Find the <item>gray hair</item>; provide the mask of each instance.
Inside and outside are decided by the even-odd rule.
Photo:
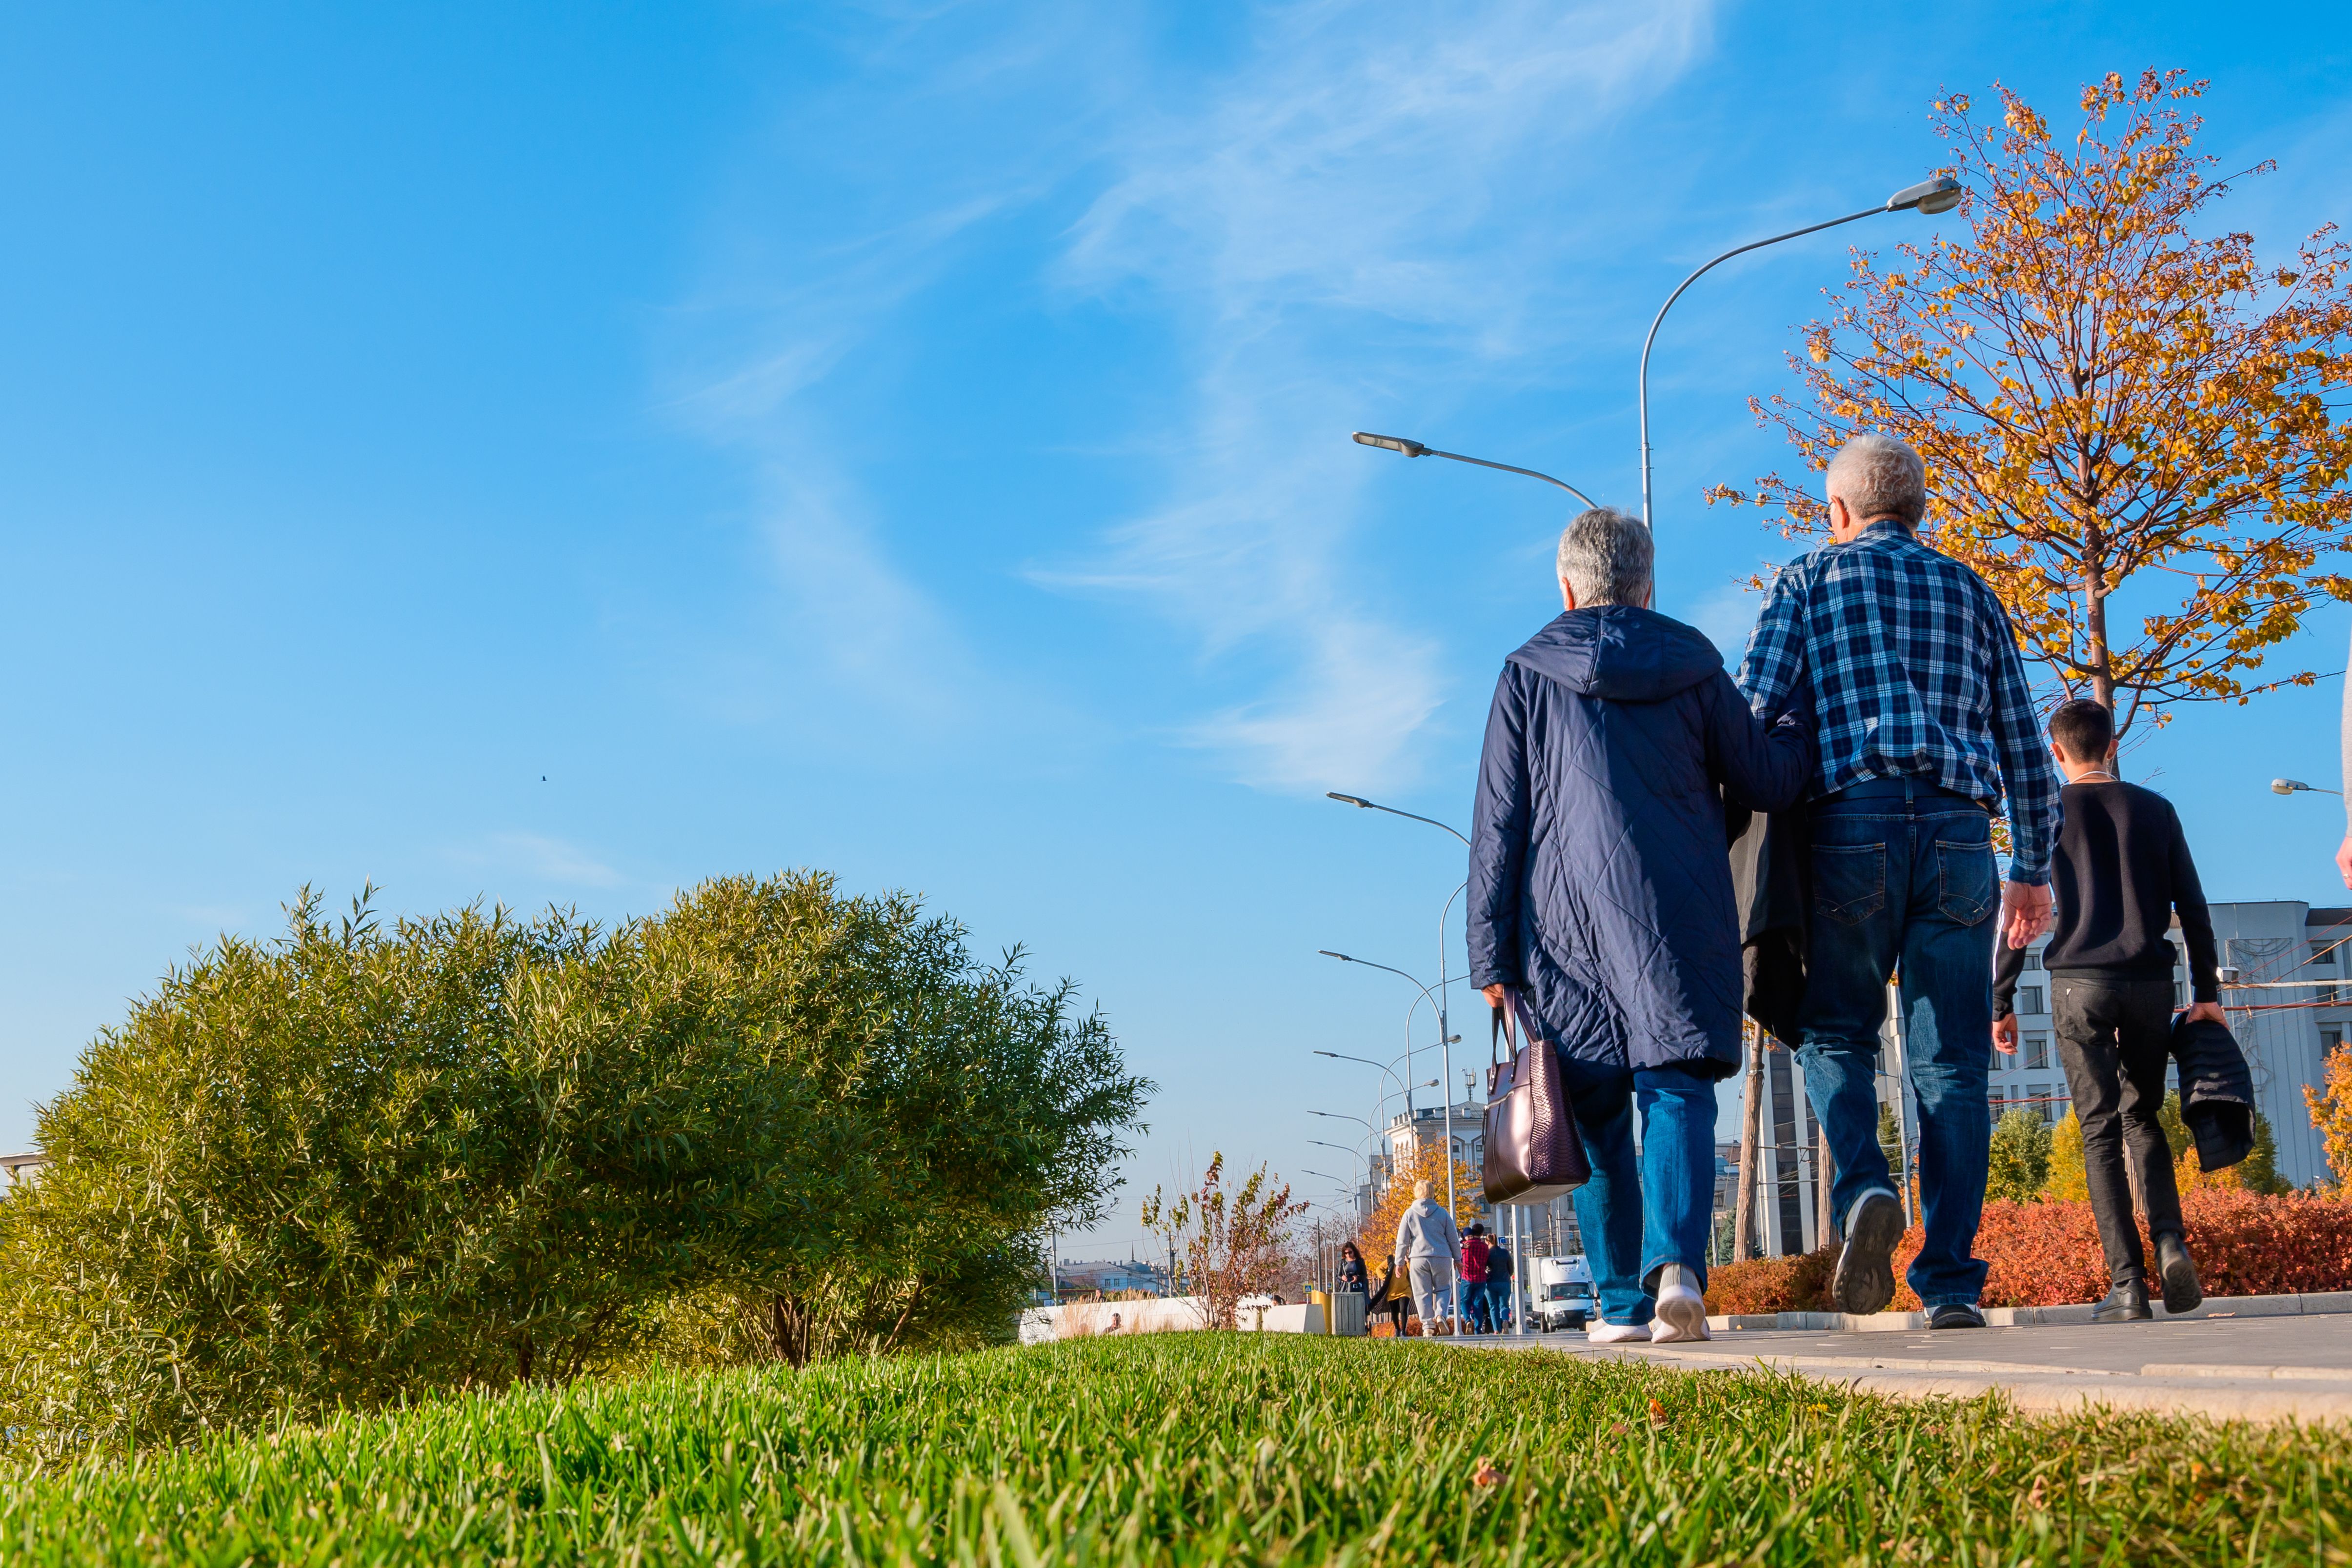
[[[1558,576],[1571,588],[1579,607],[1610,605],[1639,605],[1651,582],[1654,550],[1649,531],[1637,520],[1612,508],[1596,507],[1575,517],[1560,535],[1557,556]]]
[[[1924,518],[1927,507],[1923,461],[1914,448],[1899,438],[1874,432],[1856,436],[1841,447],[1827,468],[1825,495],[1843,499],[1858,522],[1893,515],[1915,529]]]

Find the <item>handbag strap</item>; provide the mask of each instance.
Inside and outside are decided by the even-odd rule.
[[[1498,1068],[1509,1060],[1515,1060],[1517,1054],[1517,1044],[1514,1026],[1517,995],[1516,989],[1506,987],[1506,1003],[1492,1006],[1490,1026],[1490,1068]],[[1505,1055],[1502,1048],[1509,1046],[1508,1055]]]

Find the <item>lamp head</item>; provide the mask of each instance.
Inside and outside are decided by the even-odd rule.
[[[1341,962],[1356,962],[1349,955],[1329,950],[1318,950],[1319,955],[1329,957]]]
[[[2270,786],[2273,793],[2282,795],[2289,795],[2299,791],[2309,791],[2313,787],[2299,781],[2283,778],[2272,780]]]
[[[1950,210],[1958,205],[1964,192],[1959,183],[1950,176],[1938,176],[1904,188],[1888,198],[1885,209],[1891,212],[1915,209],[1927,216],[1935,216]]]
[[[1373,804],[1365,799],[1338,792],[1327,792],[1327,798],[1360,808],[1371,808]]]
[[[1391,450],[1411,458],[1426,455],[1429,449],[1423,444],[1410,439],[1359,431],[1352,433],[1352,439],[1360,444]]]

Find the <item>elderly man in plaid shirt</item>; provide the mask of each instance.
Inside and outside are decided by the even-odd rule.
[[[1904,1229],[1904,1210],[1878,1137],[1874,1079],[1890,979],[1900,973],[1907,1063],[1918,1108],[1924,1246],[1906,1274],[1937,1329],[1983,1326],[1977,1304],[1987,1267],[1971,1257],[1988,1173],[1991,952],[1995,917],[2009,945],[2023,948],[2049,921],[2048,863],[2058,824],[2059,784],[2042,744],[2011,626],[2001,605],[1979,575],[1915,537],[1927,504],[1922,460],[1906,443],[1873,433],[1841,448],[1825,477],[1832,542],[1790,563],[1776,577],[1738,680],[1760,719],[1809,706],[1819,749],[1808,805],[1813,897],[1800,1053],[1809,1093],[1835,1157],[1834,1203],[1843,1235],[1832,1297],[1844,1312],[1880,1311],[1894,1297],[1892,1253]],[[2007,886],[1999,889],[1989,819],[2005,794],[2013,845]]]

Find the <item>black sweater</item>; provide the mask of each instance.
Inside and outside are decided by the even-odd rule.
[[[2175,959],[2167,933],[2176,910],[2186,942],[2194,1000],[2217,1001],[2216,945],[2201,886],[2175,810],[2164,797],[2134,784],[2102,781],[2068,784],[2061,794],[2063,819],[2053,858],[2053,923],[2043,963],[2051,973],[2117,982],[2170,979]],[[2009,1016],[2025,953],[1998,940],[1993,1005],[1996,1018]]]

